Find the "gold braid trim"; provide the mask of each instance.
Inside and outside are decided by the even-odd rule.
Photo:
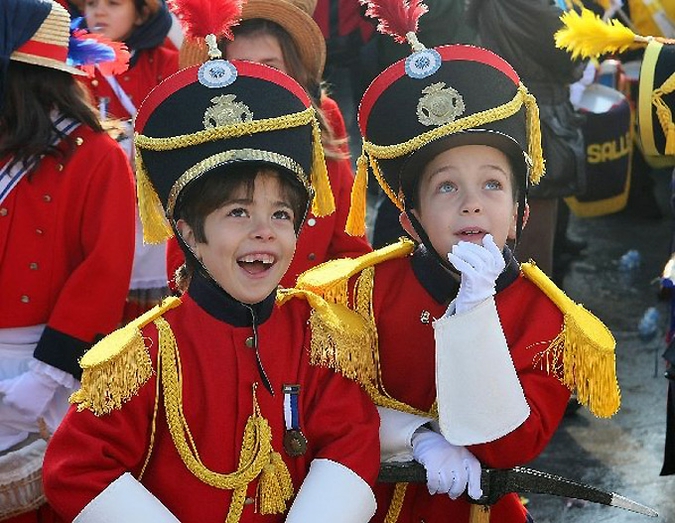
[[[526,160],[530,165],[529,179],[532,184],[537,184],[543,175],[545,168],[541,143],[541,136],[538,106],[534,97],[521,82],[512,100],[496,107],[481,111],[434,128],[401,143],[383,146],[374,144],[364,139],[361,155],[357,161],[357,177],[352,192],[350,210],[345,230],[351,234],[357,234],[365,228],[364,223],[357,223],[362,214],[363,202],[366,196],[357,191],[363,191],[364,183],[362,179],[367,176],[367,164],[369,164],[379,184],[390,199],[400,210],[404,210],[404,204],[395,190],[391,188],[382,175],[377,160],[390,160],[408,155],[433,141],[467,129],[477,128],[485,124],[509,118],[518,112],[524,104],[527,115],[527,129],[528,151]]]
[[[403,504],[408,484],[409,483],[396,483],[393,495],[386,515],[383,523],[397,523]]]
[[[79,363],[83,371],[80,390],[75,391],[68,400],[77,406],[78,411],[88,409],[97,416],[108,414],[113,410],[121,408],[123,404],[137,394],[139,389],[149,380],[153,373],[152,363],[140,329],[169,310],[180,305],[180,299],[171,296],[124,327],[113,332],[94,345],[81,359]]]
[[[262,514],[285,512],[286,502],[293,496],[293,490],[288,469],[278,453],[274,452],[271,444],[272,432],[268,422],[261,414],[256,395],[256,387],[253,385],[253,413],[247,420],[244,430],[242,446],[237,470],[228,474],[215,472],[207,468],[201,460],[183,410],[183,384],[180,357],[176,341],[170,326],[163,318],[156,318],[155,323],[159,333],[159,345],[165,409],[169,430],[175,446],[185,466],[201,481],[216,488],[233,490],[232,498],[225,523],[234,523],[239,521],[242,511],[248,484],[262,473],[259,485],[260,510]]]
[[[599,417],[610,417],[618,411],[620,404],[620,392],[616,375],[615,348],[615,339],[607,327],[596,317],[581,305],[574,302],[568,297],[533,263],[522,263],[521,269],[526,277],[534,283],[553,301],[563,314],[563,326],[561,331],[542,354],[534,361],[545,367],[549,372],[558,375],[561,361],[563,366],[561,380],[572,392],[576,391],[578,401]]]
[[[234,124],[219,126],[190,134],[159,138],[149,137],[136,133],[135,138],[135,145],[140,148],[155,151],[169,151],[198,145],[208,142],[283,129],[298,127],[312,123],[315,119],[315,110],[311,106],[298,113],[288,114],[277,117],[241,122]]]
[[[671,111],[667,104],[663,101],[663,96],[670,94],[675,90],[675,73],[673,73],[662,85],[653,91],[652,96],[652,103],[656,109],[656,114],[666,139],[664,154],[669,155],[675,154],[675,124],[673,120]]]

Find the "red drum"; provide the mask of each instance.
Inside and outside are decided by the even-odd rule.
[[[579,109],[587,118],[583,128],[586,152],[586,167],[587,185],[585,193],[564,199],[575,215],[581,217],[591,217],[604,215],[620,211],[626,206],[630,184],[630,170],[633,147],[632,115],[629,101],[623,93],[607,86],[595,83],[587,87],[582,97]]]
[[[42,465],[47,442],[36,435],[34,435],[25,441],[16,445],[0,454],[0,521],[28,512],[35,510],[46,502],[42,486]]]

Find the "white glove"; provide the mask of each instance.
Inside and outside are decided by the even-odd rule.
[[[453,246],[452,250],[447,256],[449,261],[461,274],[460,288],[457,297],[454,302],[455,312],[459,314],[469,311],[482,302],[495,294],[495,282],[505,267],[505,262],[501,251],[494,241],[492,236],[488,234],[483,239],[482,246],[469,242],[461,241]]]
[[[447,494],[452,499],[456,499],[466,490],[471,498],[478,499],[482,496],[481,481],[481,468],[480,463],[465,447],[452,445],[441,435],[422,427],[412,438],[414,459],[425,467],[427,475],[427,484],[429,493],[433,495],[438,493]]]
[[[3,403],[20,411],[31,421],[36,420],[42,416],[56,392],[60,384],[55,378],[41,371],[39,366],[32,366],[24,373],[16,377],[0,381],[0,394],[4,394]],[[54,368],[54,372],[64,372]]]

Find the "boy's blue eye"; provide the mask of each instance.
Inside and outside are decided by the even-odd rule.
[[[491,180],[486,183],[486,188],[490,190],[497,190],[502,188],[502,183],[496,180]]]
[[[446,193],[451,192],[455,190],[455,185],[450,182],[445,182],[439,185],[439,192],[442,193]]]

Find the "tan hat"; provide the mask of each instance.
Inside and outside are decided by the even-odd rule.
[[[12,52],[9,58],[12,60],[55,69],[67,72],[76,75],[85,75],[85,72],[68,64],[67,62],[70,37],[70,16],[66,9],[57,2],[50,0],[51,10],[31,38]]]
[[[288,32],[295,43],[302,61],[306,68],[317,81],[321,79],[326,59],[326,45],[324,36],[319,27],[312,17],[318,0],[249,0],[243,5],[242,20],[263,19],[276,23]]]

